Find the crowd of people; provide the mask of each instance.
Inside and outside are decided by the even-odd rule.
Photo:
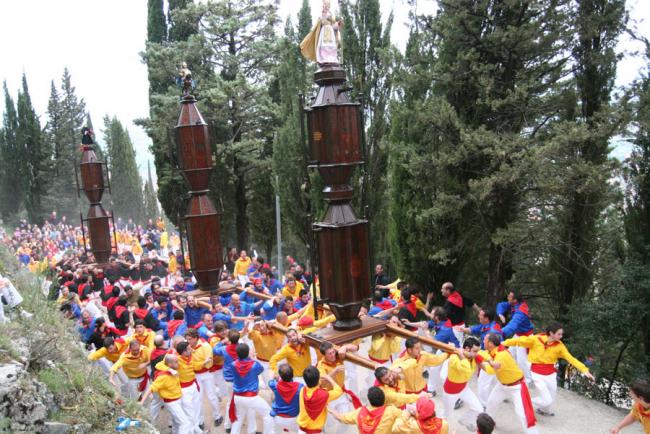
[[[360,316],[373,316],[448,345],[446,351],[423,345],[417,337],[405,338],[387,331],[337,346],[327,342],[314,350],[304,336],[333,324],[335,316],[312,303],[312,294],[319,290],[308,270],[291,258],[287,258],[287,271],[282,276],[261,257],[228,248],[221,279],[234,291],[207,293],[196,290],[188,258],[181,253],[178,235],[168,233],[161,219],[141,227],[130,221],[116,223],[117,252],[101,267],[85,251],[82,230],[53,215],[42,227],[23,223],[11,234],[2,233],[2,240],[31,271],[49,274],[53,283],[50,293],[65,317],[74,321],[90,360],[102,367],[120,395],[136,399],[149,407],[153,421],[169,421],[173,433],[192,434],[216,429],[238,434],[245,428],[248,433],[264,432],[336,433],[353,424],[360,433],[450,433],[461,426],[472,432],[490,434],[499,422],[497,411],[503,405],[526,433],[538,433],[538,418],[552,417],[557,388],[557,362],[563,358],[589,380],[594,379],[587,366],[572,356],[562,341],[563,325],[553,322],[537,333],[530,316],[530,307],[520,292],[512,291],[495,309],[479,306],[448,282],[439,288],[445,303],[434,307],[434,292],[422,293],[416,286],[387,277],[381,265],[376,265],[371,298],[361,309]],[[637,420],[650,432],[650,383],[638,381],[631,385],[633,411],[610,432],[614,433]],[[373,373],[350,362],[345,356],[354,352],[376,364]],[[442,397],[442,408],[437,410],[433,397]],[[458,423],[451,422],[453,413],[459,412]]]

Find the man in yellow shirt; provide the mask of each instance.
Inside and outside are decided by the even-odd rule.
[[[367,396],[370,405],[360,407],[347,413],[342,414],[330,408],[329,412],[344,424],[357,425],[360,433],[369,434],[390,434],[395,420],[403,413],[398,408],[389,405],[385,405],[385,397],[383,391],[378,387],[370,387]]]
[[[650,382],[643,380],[635,380],[630,385],[629,392],[633,402],[632,410],[614,427],[610,429],[610,434],[618,434],[623,428],[632,424],[636,421],[640,423],[646,434],[650,433]]]
[[[334,345],[328,342],[324,342],[320,345],[319,350],[323,357],[317,364],[317,368],[321,376],[327,375],[331,377],[343,391],[347,392],[345,386],[345,367],[343,358],[348,350],[355,351],[359,348],[355,345],[347,344],[342,346],[337,350]],[[345,393],[338,398],[329,403],[328,408],[335,411],[340,414],[350,411],[351,407],[350,398]],[[326,429],[329,432],[334,432],[335,428],[334,425],[336,421],[331,418],[327,420]]]
[[[484,345],[489,357],[481,363],[494,369],[497,381],[489,396],[486,411],[491,417],[495,418],[497,406],[507,399],[513,403],[515,412],[525,432],[529,434],[538,434],[534,410],[523,372],[508,350],[501,343],[501,336],[495,333],[488,333],[484,339]]]
[[[147,347],[141,346],[137,340],[132,340],[129,344],[127,349],[122,353],[117,361],[113,365],[110,370],[109,377],[109,382],[118,387],[114,377],[120,368],[122,369],[127,378],[127,392],[128,396],[134,399],[142,392],[144,392],[148,382],[148,370],[150,358],[150,351]]]
[[[533,404],[540,415],[554,416],[550,408],[555,399],[557,391],[557,371],[555,366],[560,358],[564,359],[576,368],[586,377],[592,381],[596,380],[585,365],[572,356],[562,341],[563,333],[563,326],[556,322],[547,326],[545,334],[513,337],[504,341],[503,345],[507,347],[516,346],[528,349],[528,360],[531,365],[531,376],[539,395],[532,399]]]
[[[251,264],[251,259],[247,256],[247,252],[243,249],[240,253],[240,256],[235,263],[234,272],[234,277],[239,280],[242,286],[246,284],[249,281],[248,276],[248,269]]]
[[[192,434],[193,428],[190,420],[182,407],[181,402],[182,391],[178,374],[178,359],[176,355],[172,354],[167,354],[163,362],[156,364],[156,373],[154,376],[154,381],[141,398],[140,403],[143,404],[151,393],[156,393],[164,403],[165,407],[171,416],[172,428],[172,432],[180,434]]]
[[[303,376],[303,372],[307,367],[311,365],[312,361],[310,349],[296,329],[290,328],[286,334],[288,343],[283,346],[278,352],[271,357],[269,364],[272,378],[277,378],[277,367],[279,362],[285,359],[292,368],[294,372],[294,381],[304,384]]]
[[[178,357],[179,367],[178,371],[180,383],[182,390],[181,404],[192,422],[193,426],[197,432],[202,431],[199,426],[203,420],[202,403],[201,396],[196,378],[196,367],[192,359],[192,349],[187,341],[181,340],[182,336],[177,336],[178,340],[174,347],[176,353]]]
[[[271,358],[282,346],[285,336],[280,332],[274,330],[269,327],[266,321],[259,321],[254,324],[253,328],[248,334],[249,339],[253,342],[256,358],[264,368],[262,375],[263,383],[259,386],[266,389],[269,381],[269,362]]]
[[[141,345],[150,349],[153,350],[154,346],[154,338],[156,333],[149,329],[147,329],[143,320],[138,318],[134,320],[134,333],[126,338],[125,336],[125,341],[128,345],[132,340],[137,340]]]
[[[327,407],[328,403],[340,397],[343,391],[333,379],[327,375],[321,376],[317,368],[310,366],[303,371],[305,387],[300,390],[300,409],[297,420],[298,425],[301,431],[310,434],[315,434],[322,433],[327,417]],[[332,390],[326,390],[319,385],[321,379],[330,384]]]
[[[208,401],[211,406],[214,426],[220,426],[223,421],[221,413],[214,373],[211,369],[213,365],[213,357],[212,346],[208,343],[200,339],[197,329],[190,328],[185,333],[185,337],[192,351],[192,363],[195,371],[196,379],[200,388],[200,395]],[[207,425],[205,419],[203,425]]]
[[[410,394],[405,392],[402,368],[389,369],[385,367],[377,367],[374,373],[374,377],[377,385],[384,392],[385,404],[394,406],[403,409],[405,405],[416,402],[420,396],[431,397],[431,394],[424,392],[417,394]],[[415,365],[415,360],[411,360],[410,364]]]
[[[299,298],[299,294],[302,289],[304,289],[302,283],[296,281],[295,277],[291,276],[287,278],[286,283],[282,291],[282,296],[285,298],[291,296],[293,300],[297,300]]]
[[[106,373],[109,373],[111,368],[121,355],[128,347],[125,341],[121,338],[117,339],[110,337],[106,337],[103,342],[104,346],[88,354],[87,359],[90,361],[97,362]],[[123,385],[126,386],[128,382],[127,378],[122,371],[118,371],[117,375]]]
[[[395,423],[392,428],[392,433],[401,434],[416,434],[420,433],[433,434],[448,434],[448,424],[446,420],[442,418],[437,418],[435,410],[435,404],[433,400],[426,397],[420,397],[416,403],[415,408],[409,407],[400,417],[396,419]]]
[[[392,364],[394,368],[403,367],[406,393],[418,394],[423,391],[427,391],[427,383],[423,376],[424,369],[427,367],[433,367],[443,364],[448,357],[446,353],[436,355],[422,351],[420,342],[415,337],[407,338],[405,343],[406,349],[404,353]],[[415,360],[416,364],[406,363],[410,360]]]
[[[464,426],[470,431],[476,431],[475,421],[477,415],[483,411],[483,406],[468,384],[477,369],[475,358],[480,349],[480,344],[477,338],[473,337],[467,337],[463,343],[463,348],[457,349],[457,353],[450,356],[448,364],[447,377],[443,386],[443,395],[444,411],[442,415],[445,419],[449,420],[455,405],[458,399],[462,400],[469,408],[459,419],[459,423]]]

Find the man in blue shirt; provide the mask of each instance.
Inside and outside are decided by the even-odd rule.
[[[190,294],[187,298],[187,305],[184,307],[185,319],[188,327],[194,328],[201,320],[203,315],[210,312],[210,308],[211,306],[203,301],[197,301],[195,297]]]
[[[264,274],[265,279],[264,282],[265,285],[269,290],[271,294],[275,295],[278,291],[282,292],[283,284],[279,280],[275,278],[271,270],[265,269]]]
[[[302,289],[299,293],[299,297],[297,301],[295,301],[294,306],[295,308],[299,310],[310,303],[310,298],[309,293],[306,289]]]
[[[239,434],[243,421],[244,415],[248,415],[252,412],[261,417],[263,421],[264,433],[274,433],[274,429],[273,420],[270,414],[271,409],[269,405],[263,398],[258,395],[259,387],[259,375],[263,374],[264,368],[260,363],[249,358],[249,347],[244,343],[239,343],[236,347],[236,352],[237,358],[233,363],[232,375],[233,381],[233,394],[229,411],[229,415],[232,423],[232,429],[231,434]]]
[[[508,302],[511,307],[511,315],[510,320],[502,330],[503,334],[507,339],[514,335],[519,336],[528,336],[533,334],[533,324],[529,317],[529,307],[520,292],[510,291],[508,295]],[[525,375],[527,384],[532,382],[528,360],[528,353],[526,347],[512,346],[510,350],[518,365]]]
[[[495,319],[495,311],[490,308],[482,308],[479,312],[478,316],[479,324],[465,328],[460,328],[463,332],[478,336],[481,343],[481,349],[484,349],[484,339],[487,334],[491,333],[495,333],[499,335],[503,338],[503,335],[501,327]]]
[[[395,300],[388,298],[383,297],[383,290],[375,290],[373,298],[373,304],[368,311],[368,316],[373,316],[383,311],[394,308],[397,304]]]
[[[274,399],[271,408],[270,416],[274,418],[275,424],[278,428],[291,432],[298,432],[299,428],[296,421],[300,408],[299,398],[300,392],[304,385],[293,381],[293,370],[291,366],[285,363],[279,366],[278,373],[281,380],[279,381],[275,379],[269,381],[269,388],[274,392]]]
[[[264,320],[269,321],[275,320],[276,316],[280,309],[280,306],[278,296],[276,296],[269,300],[265,301],[260,310],[261,315]]]
[[[240,331],[244,328],[244,323],[247,317],[252,314],[254,309],[254,305],[250,303],[242,302],[238,294],[233,294],[231,298],[231,302],[229,306],[226,306],[232,315],[231,320],[233,328]]]

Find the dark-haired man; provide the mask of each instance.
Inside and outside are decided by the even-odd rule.
[[[508,295],[508,302],[511,307],[511,315],[510,320],[507,325],[503,328],[502,333],[504,337],[509,338],[513,336],[520,337],[533,335],[533,325],[529,317],[529,308],[521,293],[513,291],[510,291]],[[528,360],[528,353],[526,348],[513,346],[509,349],[524,374],[528,383],[532,382]]]
[[[393,363],[392,368],[402,368],[404,375],[406,393],[418,394],[427,390],[427,383],[423,376],[424,368],[442,365],[449,356],[445,353],[437,355],[422,351],[420,342],[415,338],[407,338],[405,343],[406,349],[404,353]]]
[[[392,432],[392,427],[395,421],[401,414],[401,410],[393,406],[385,405],[385,399],[384,392],[378,387],[372,387],[368,390],[367,397],[370,405],[360,407],[347,413],[343,414],[331,409],[329,411],[341,422],[345,424],[357,425],[360,433],[369,434],[388,434]]]
[[[242,426],[244,415],[251,411],[262,418],[264,429],[263,433],[275,433],[273,421],[270,415],[271,408],[267,402],[258,395],[259,387],[259,376],[265,370],[260,363],[249,358],[249,348],[247,344],[243,343],[239,343],[236,348],[237,359],[233,364],[233,394],[229,414],[232,425],[232,434],[239,434]]]
[[[317,368],[310,366],[303,371],[303,376],[306,387],[302,389],[299,395],[300,409],[297,421],[299,427],[301,431],[309,434],[315,434],[323,432],[323,428],[326,422],[327,416],[327,404],[341,396],[343,391],[333,379],[327,375],[321,376]],[[332,386],[332,390],[327,390],[319,386],[321,378],[327,382]]]
[[[148,370],[150,358],[150,350],[146,347],[141,346],[137,340],[134,340],[129,343],[128,348],[121,354],[119,359],[113,365],[110,369],[109,378],[109,382],[118,387],[114,377],[117,372],[121,368],[128,379],[127,383],[128,395],[134,399],[138,397],[140,393],[145,391],[148,381]]]
[[[270,415],[274,418],[275,426],[279,432],[285,431],[298,432],[297,418],[300,408],[299,399],[300,392],[304,385],[293,380],[293,369],[286,363],[279,365],[278,372],[280,379],[279,381],[275,379],[269,381],[269,388],[274,392],[274,399],[271,408]]]

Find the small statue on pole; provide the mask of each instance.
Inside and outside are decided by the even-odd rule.
[[[176,79],[177,86],[182,88],[183,92],[183,96],[189,95],[194,88],[195,87],[195,83],[192,77],[192,72],[188,67],[186,62],[182,62],[180,68],[179,73]]]
[[[342,20],[336,18],[331,9],[330,0],[323,0],[322,12],[311,31],[306,35],[300,45],[301,51],[304,57],[315,62],[319,65],[336,64],[341,64],[340,51],[341,42],[340,29],[343,24]]]

